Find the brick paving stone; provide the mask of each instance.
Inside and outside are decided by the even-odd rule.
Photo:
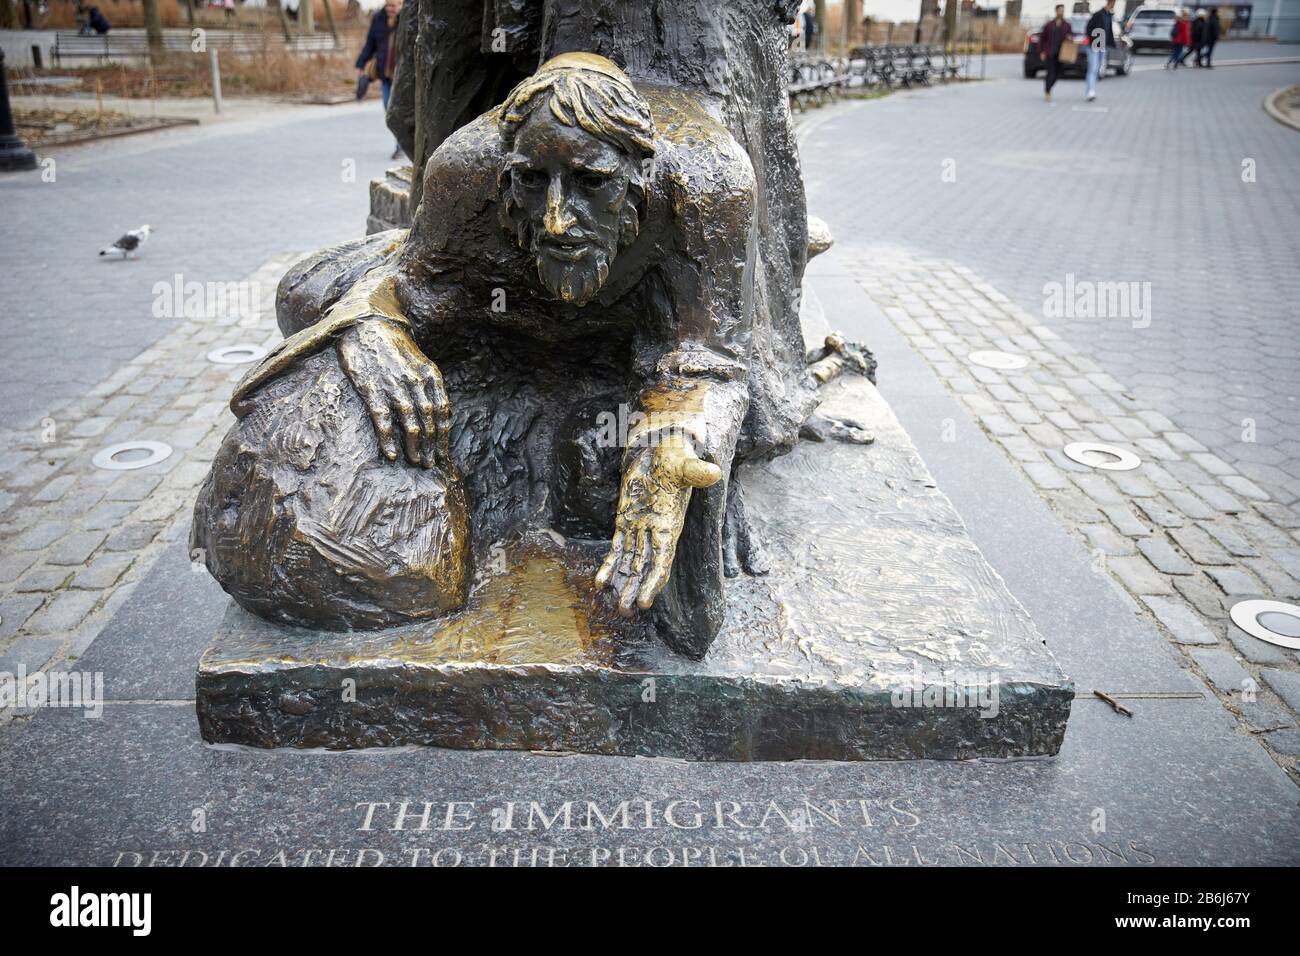
[[[63,587],[71,576],[72,572],[65,568],[40,568],[31,572],[15,585],[13,590],[17,593],[46,593],[54,591]]]
[[[0,600],[0,640],[9,637],[16,633],[44,602],[44,595],[23,595]]]
[[[1227,491],[1216,485],[1205,485],[1199,484],[1192,486],[1192,490],[1210,505],[1219,511],[1229,514],[1235,514],[1244,510],[1244,505]]]
[[[35,550],[45,548],[57,541],[71,530],[71,525],[68,521],[58,520],[54,521],[44,521],[34,526],[16,541],[16,547],[21,550]]]
[[[144,500],[160,483],[163,478],[159,475],[126,475],[118,479],[106,496],[107,501],[120,502],[136,502]]]
[[[1257,739],[1265,743],[1274,750],[1287,756],[1300,756],[1300,729],[1292,727],[1280,729],[1255,735]]]
[[[123,522],[135,509],[135,503],[129,502],[121,502],[100,505],[88,514],[81,524],[88,530],[102,530],[119,528]]]
[[[1272,548],[1267,551],[1269,557],[1287,571],[1292,577],[1300,578],[1300,548]]]
[[[1284,664],[1293,663],[1294,659],[1283,649],[1277,646],[1260,640],[1242,631],[1233,624],[1229,623],[1226,630],[1226,637],[1244,659],[1254,664]]]
[[[1202,669],[1215,687],[1225,694],[1241,694],[1249,681],[1253,680],[1250,674],[1230,652],[1217,648],[1205,648],[1195,647],[1190,650],[1190,654]]]
[[[1295,717],[1268,701],[1257,699],[1253,701],[1244,700],[1235,703],[1248,726],[1258,733],[1269,733],[1295,727]]]
[[[1144,594],[1140,597],[1157,618],[1170,632],[1177,643],[1189,645],[1217,645],[1217,640],[1193,611],[1180,601],[1153,594]]]
[[[49,563],[59,565],[77,565],[84,564],[104,541],[107,536],[106,532],[97,530],[77,532],[67,535],[56,544],[47,557]]]
[[[1208,472],[1216,476],[1232,476],[1236,471],[1229,465],[1217,456],[1208,452],[1203,453],[1191,453],[1189,457]]]
[[[111,415],[84,419],[76,424],[71,430],[71,434],[77,437],[92,437],[102,435],[115,420]]]
[[[1156,525],[1167,528],[1181,527],[1185,522],[1183,516],[1168,507],[1161,498],[1154,499],[1136,499],[1134,503],[1147,519]]]
[[[14,581],[34,564],[38,556],[36,552],[27,551],[14,553],[0,558],[0,583]]]
[[[62,475],[52,480],[33,496],[31,500],[43,502],[53,502],[61,499],[76,480],[76,475]]]
[[[1256,505],[1256,509],[1274,523],[1280,527],[1288,529],[1300,529],[1300,514],[1291,509],[1277,504],[1261,502]]]
[[[1026,462],[1022,466],[1033,482],[1041,488],[1049,490],[1057,490],[1069,487],[1069,483],[1061,472],[1052,465],[1046,462]]]
[[[1195,571],[1192,566],[1164,537],[1148,537],[1138,541],[1137,545],[1139,549],[1156,568],[1164,574],[1179,575],[1190,575]]]
[[[1171,489],[1164,492],[1164,496],[1173,508],[1185,516],[1197,520],[1208,520],[1216,517],[1216,512],[1191,492]]]
[[[1226,487],[1237,494],[1258,502],[1265,502],[1269,500],[1269,495],[1253,482],[1241,475],[1226,475],[1220,479]]]
[[[18,639],[0,654],[0,673],[16,674],[20,666],[29,674],[36,672],[47,663],[59,648],[61,640],[57,638],[45,638],[27,637]]]
[[[1199,525],[1205,532],[1214,538],[1234,557],[1258,557],[1260,552],[1241,534],[1231,528],[1209,523]]]
[[[1134,553],[1134,545],[1130,539],[1116,532],[1109,524],[1102,523],[1086,524],[1081,529],[1089,544],[1090,550],[1099,551],[1109,556],[1117,556],[1130,555]]]
[[[1262,590],[1259,582],[1246,572],[1236,567],[1210,567],[1205,569],[1207,573],[1220,587],[1228,596],[1249,596],[1262,594]]]
[[[1287,705],[1292,711],[1300,713],[1300,673],[1274,668],[1262,668],[1260,673],[1263,680]]]
[[[1109,476],[1123,494],[1129,498],[1143,497],[1150,498],[1157,496],[1157,490],[1143,476],[1130,472],[1114,472]]]
[[[1069,521],[1079,525],[1102,522],[1106,520],[1101,511],[1094,507],[1086,497],[1072,488],[1061,490],[1044,490],[1042,493],[1052,505],[1055,510]]]
[[[147,545],[158,535],[160,528],[146,524],[130,524],[109,536],[103,547],[110,551],[138,551]]]
[[[102,593],[95,591],[68,590],[57,593],[49,605],[39,614],[27,622],[26,628],[35,633],[52,633],[70,631],[76,628],[99,601]]]
[[[1171,538],[1192,560],[1201,565],[1227,565],[1232,563],[1232,557],[1199,526],[1188,526],[1182,528],[1172,529],[1168,532]]]
[[[112,587],[120,578],[136,559],[133,554],[102,554],[85,568],[78,572],[70,584],[75,588],[101,590]]]
[[[1170,583],[1142,556],[1116,557],[1108,560],[1107,566],[1131,592],[1142,596],[1145,601],[1147,595],[1167,595],[1172,593],[1173,589]]]
[[[1300,584],[1275,563],[1266,558],[1244,559],[1244,566],[1262,582],[1266,593],[1273,598],[1286,600],[1300,597]]]
[[[1093,501],[1101,506],[1123,506],[1127,500],[1126,496],[1120,493],[1108,479],[1095,473],[1073,475],[1073,482]]]
[[[1104,513],[1121,533],[1129,537],[1136,537],[1150,535],[1154,530],[1141,520],[1130,508],[1122,506],[1102,508]]]

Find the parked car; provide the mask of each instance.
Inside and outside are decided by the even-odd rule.
[[[1118,76],[1125,76],[1130,72],[1133,62],[1133,43],[1117,17],[1113,22],[1112,29],[1116,42],[1107,49],[1106,66]],[[1074,64],[1063,65],[1061,76],[1085,76],[1087,67],[1086,48],[1091,44],[1091,37],[1084,36],[1089,18],[1088,14],[1072,15],[1067,18],[1079,47],[1079,55]],[[1024,77],[1033,79],[1044,68],[1038,49],[1040,32],[1036,30],[1026,36],[1024,52]]]
[[[1171,35],[1178,7],[1166,7],[1143,6],[1137,9],[1130,18],[1126,29],[1132,39],[1134,53],[1148,49],[1169,52],[1172,47]]]

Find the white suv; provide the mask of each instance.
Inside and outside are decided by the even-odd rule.
[[[1133,45],[1132,50],[1136,53],[1146,49],[1169,51],[1172,47],[1171,34],[1179,7],[1140,6],[1131,16],[1126,28]]]

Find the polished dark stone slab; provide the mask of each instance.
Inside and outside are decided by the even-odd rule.
[[[541,537],[506,547],[504,573],[482,581],[469,608],[449,620],[374,633],[339,634],[290,629],[266,623],[233,606],[197,669],[197,708],[203,737],[212,742],[339,749],[414,744],[475,749],[516,749],[737,760],[1007,757],[1052,754],[1059,749],[1073,693],[1028,617],[977,549],[886,405],[865,379],[843,378],[829,386],[823,412],[855,421],[877,436],[874,445],[802,443],[790,456],[741,469],[741,480],[773,565],[769,577],[732,580],[727,624],[703,662],[676,656],[651,635],[626,628],[587,584],[604,547]],[[947,683],[950,696],[922,698],[922,686]]]

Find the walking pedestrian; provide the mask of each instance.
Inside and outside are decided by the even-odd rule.
[[[1181,9],[1178,14],[1171,32],[1171,54],[1165,65],[1166,69],[1177,69],[1189,50],[1191,39],[1190,25],[1186,9]]]
[[[1191,50],[1195,53],[1194,60],[1195,66],[1202,67],[1202,52],[1205,41],[1206,25],[1206,19],[1207,15],[1205,9],[1197,9],[1194,18],[1191,23]]]
[[[381,80],[381,95],[383,107],[387,110],[396,65],[397,45],[396,41],[397,21],[403,0],[385,0],[384,6],[373,15],[364,45],[355,63],[358,78],[365,76],[372,80],[377,79]],[[397,159],[402,155],[399,144],[392,154],[392,159]]]
[[[1076,53],[1068,46],[1073,44],[1072,32],[1069,22],[1065,18],[1065,4],[1056,4],[1054,18],[1048,21],[1040,31],[1039,46],[1040,57],[1045,65],[1045,101],[1051,102],[1051,91],[1057,80],[1061,67],[1061,56],[1063,47],[1067,48],[1067,63],[1073,63]]]
[[[1090,101],[1096,98],[1096,82],[1105,74],[1108,52],[1114,44],[1113,20],[1116,0],[1107,0],[1104,7],[1093,13],[1087,24],[1086,31],[1089,38],[1089,45],[1087,50],[1086,99]]]
[[[1221,34],[1222,29],[1217,7],[1211,7],[1208,12],[1203,51],[1203,67],[1212,68],[1212,58],[1213,50]]]
[[[800,10],[801,30],[805,49],[812,49],[817,28],[816,15],[816,6],[814,0],[804,0]]]

